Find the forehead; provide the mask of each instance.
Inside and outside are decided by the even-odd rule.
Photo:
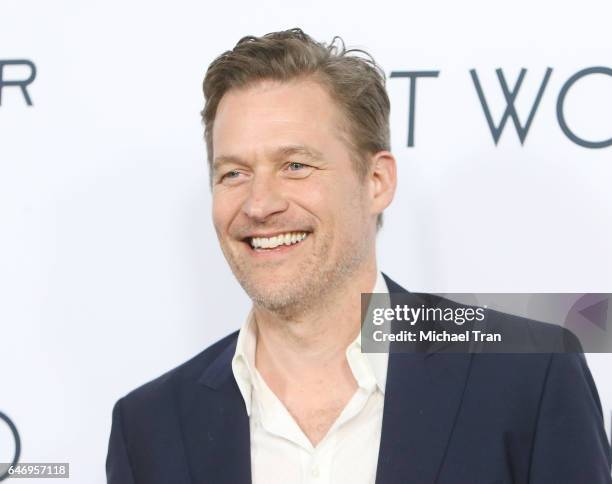
[[[272,81],[262,81],[244,88],[230,90],[222,98],[217,109],[212,136],[215,157],[221,155],[230,155],[234,152],[242,152],[266,147],[272,149],[280,145],[311,145],[317,149],[324,150],[327,143],[342,139],[341,127],[344,119],[338,106],[321,83],[311,79],[301,79],[288,82]]]

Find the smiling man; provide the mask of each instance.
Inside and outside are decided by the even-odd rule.
[[[396,187],[396,162],[389,150],[389,105],[383,73],[365,53],[318,43],[298,29],[255,37],[245,37],[211,64],[204,80],[205,107],[202,111],[211,177],[214,225],[226,260],[254,305],[240,330],[224,338],[189,361],[121,398],[115,406],[107,462],[108,483],[220,483],[255,484],[325,483],[342,484],[546,482],[610,483],[608,453],[597,392],[582,355],[367,354],[360,349],[361,293],[407,294],[405,290],[379,271],[376,260],[376,234]]]
[[[395,161],[382,142],[372,159],[363,162],[373,166],[358,167],[347,144],[349,119],[337,107],[321,79],[304,75],[285,81],[263,79],[255,83],[233,88],[218,102],[214,123],[209,126],[213,151],[213,218],[222,249],[234,273],[255,304],[256,319],[271,322],[270,328],[295,331],[314,328],[295,319],[302,312],[318,308],[322,329],[329,330],[326,315],[339,317],[354,306],[355,300],[345,303],[345,296],[368,292],[373,286],[376,275],[375,246],[376,218],[391,201],[395,187]],[[352,319],[348,329],[350,336],[355,337],[358,327]],[[216,88],[211,80],[205,87]],[[205,116],[214,108],[208,105]]]

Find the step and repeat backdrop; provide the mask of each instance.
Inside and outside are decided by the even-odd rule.
[[[20,461],[70,463],[70,481],[102,484],[113,403],[128,391],[178,365],[242,324],[250,304],[224,261],[210,220],[211,201],[199,113],[203,105],[201,84],[207,65],[244,35],[300,27],[322,42],[340,34],[348,46],[367,49],[385,70],[392,107],[392,143],[398,161],[399,189],[378,238],[379,267],[409,290],[445,293],[568,293],[612,293],[612,38],[609,34],[610,1],[587,0],[567,6],[554,2],[355,2],[254,2],[3,0],[0,7],[0,462],[10,462],[17,450]],[[612,354],[586,355],[599,388],[608,433],[612,414]]]

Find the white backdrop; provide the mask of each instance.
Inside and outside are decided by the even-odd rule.
[[[0,5],[0,60],[27,59],[37,67],[36,79],[26,87],[33,105],[28,107],[19,87],[3,86],[0,123],[0,409],[14,421],[21,436],[23,462],[69,461],[72,483],[102,483],[112,404],[127,392],[184,361],[243,323],[249,302],[226,265],[213,232],[199,110],[202,106],[201,83],[208,62],[243,36],[299,26],[319,40],[341,34],[349,45],[368,49],[387,71],[436,70],[439,76],[417,81],[415,146],[407,148],[408,80],[390,78],[393,148],[399,163],[399,190],[379,238],[379,267],[410,290],[445,292],[612,292],[612,147],[591,149],[576,145],[561,131],[556,114],[557,97],[564,83],[579,70],[596,66],[612,68],[612,41],[609,33],[610,1],[556,2],[344,2],[201,2],[4,0]],[[612,76],[585,76],[570,89],[564,107],[569,127],[583,139],[600,140],[612,137]],[[469,71],[475,68],[497,124],[506,106],[494,69],[502,68],[511,88],[523,67],[528,69],[515,105],[524,123],[548,67],[553,70],[525,142],[522,146],[511,120],[495,146]],[[588,355],[603,400],[607,431],[612,410],[612,355]],[[0,421],[0,461],[10,461],[14,445],[8,427]],[[3,80],[28,78],[28,66],[5,66]]]

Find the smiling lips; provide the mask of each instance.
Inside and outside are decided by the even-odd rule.
[[[283,245],[288,246],[299,243],[307,237],[308,233],[306,232],[290,232],[281,234],[270,237],[253,237],[249,238],[250,245],[254,249],[273,249]]]

